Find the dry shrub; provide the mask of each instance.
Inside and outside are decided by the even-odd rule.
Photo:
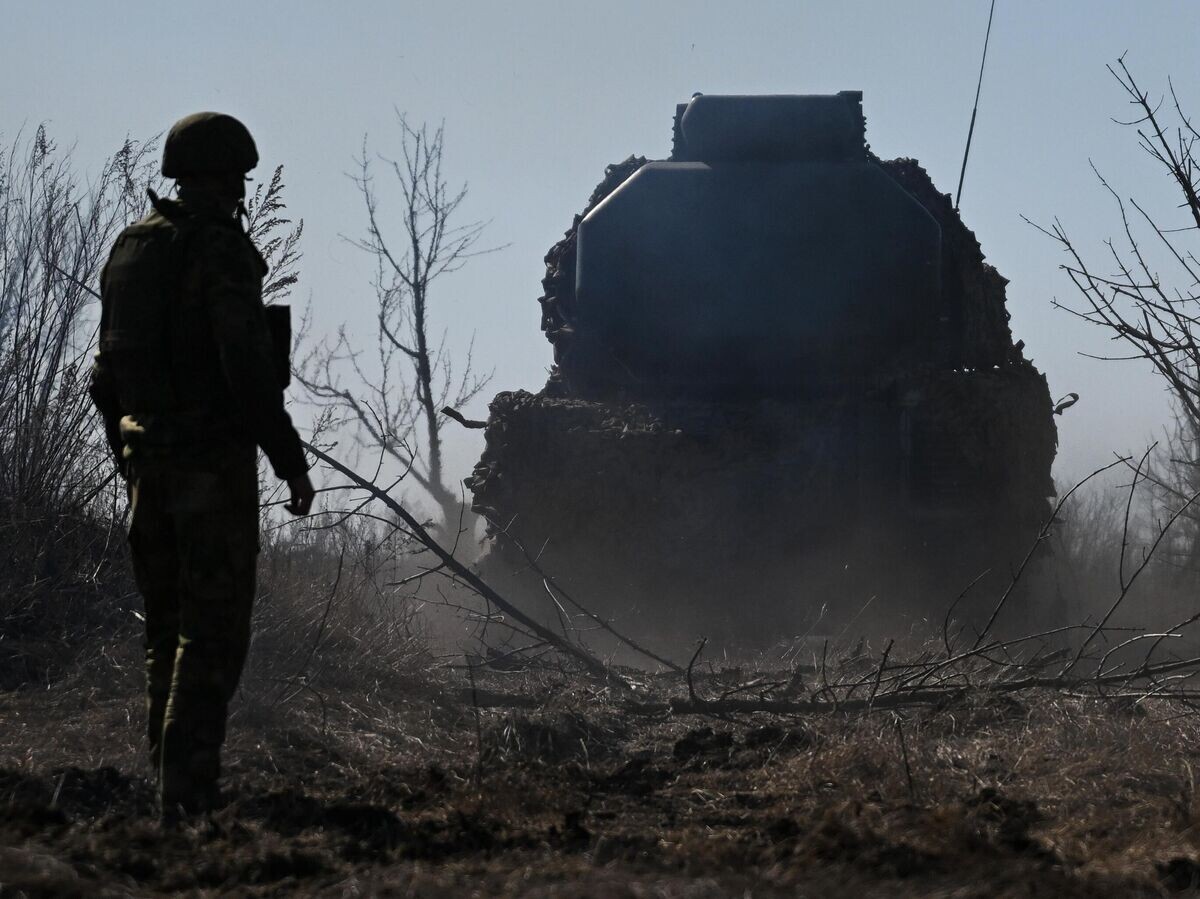
[[[411,546],[401,534],[383,525],[334,513],[322,513],[309,520],[264,528],[248,678],[279,684],[274,694],[282,700],[305,690],[378,683],[396,676],[409,677],[426,665],[425,641],[413,600],[392,586],[407,570]]]
[[[141,628],[137,616],[140,605],[126,559],[124,527],[119,517],[102,516],[91,509],[9,509],[0,514],[0,543],[5,547],[0,589],[0,690],[31,684],[43,684],[105,651],[111,644],[124,642]]]
[[[1129,502],[1131,471],[1123,471],[1120,478],[1077,494],[1064,509],[1055,549],[1055,586],[1064,596],[1069,623],[1097,623],[1122,592],[1122,577],[1128,582],[1133,571],[1149,556],[1149,563],[1129,588],[1126,598],[1109,624],[1120,630],[1104,636],[1109,639],[1124,640],[1134,629],[1150,633],[1171,630],[1184,635],[1169,641],[1178,653],[1195,647],[1200,635],[1193,624],[1181,630],[1178,626],[1197,613],[1195,598],[1200,587],[1200,574],[1189,561],[1192,555],[1190,523],[1181,515],[1151,556],[1151,548],[1181,503],[1164,496],[1152,483],[1143,482]]]
[[[101,166],[99,176],[88,184],[74,169],[70,155],[59,151],[43,126],[28,140],[0,147],[0,397],[0,687],[50,678],[83,650],[131,625],[126,602],[131,588],[125,568],[118,500],[120,492],[87,392],[94,328],[98,272],[115,233],[142,205],[141,189],[151,178],[153,145],[129,140]]]

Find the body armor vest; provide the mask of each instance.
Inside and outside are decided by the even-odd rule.
[[[195,228],[186,215],[171,219],[155,216],[127,228],[116,241],[105,270],[99,349],[113,372],[121,407],[135,414],[170,415],[184,412],[177,366],[186,351],[184,347],[183,281],[187,244]]]
[[[223,367],[203,281],[208,270],[226,265],[256,269],[261,278],[267,267],[258,251],[233,219],[225,221],[191,211],[184,205],[154,197],[155,213],[124,230],[114,245],[102,279],[101,355],[112,374],[120,408],[137,420],[137,443],[147,451],[156,446],[169,453],[199,451],[225,444],[254,442],[247,422],[234,413],[238,406]],[[290,310],[285,306],[263,309],[266,330],[274,348],[274,371],[281,387],[286,387],[289,368]],[[214,245],[210,230],[233,228],[242,245],[226,240]],[[244,260],[228,255],[245,252]],[[213,251],[224,255],[206,259]]]
[[[193,271],[205,249],[201,231],[215,227],[237,227],[232,218],[227,224],[192,213],[178,203],[154,198],[155,213],[127,228],[116,241],[104,273],[100,350],[113,373],[120,404],[140,425],[139,441],[147,451],[154,445],[172,453],[177,449],[197,451],[223,444],[252,442],[252,438],[230,413],[235,403],[225,376],[200,280]],[[245,252],[261,259],[247,237]]]

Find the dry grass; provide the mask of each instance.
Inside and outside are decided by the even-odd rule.
[[[410,544],[386,528],[323,519],[269,532],[264,545],[252,659],[233,709],[226,776],[229,805],[211,817],[171,832],[160,829],[143,763],[140,654],[134,630],[115,631],[70,669],[0,697],[0,880],[34,895],[371,895],[692,897],[727,896],[1150,896],[1200,890],[1200,831],[1193,770],[1200,752],[1200,723],[1185,690],[1175,700],[1104,698],[1102,686],[983,691],[1053,658],[1053,648],[983,649],[946,675],[937,660],[943,644],[844,647],[804,658],[762,656],[730,669],[700,658],[690,689],[683,677],[628,674],[636,695],[556,668],[547,654],[505,659],[517,668],[503,672],[455,654],[451,665],[433,655],[411,601],[389,586],[415,569]],[[823,702],[820,713],[781,715],[709,706],[704,714],[671,712],[667,698],[696,705],[696,697]],[[863,695],[896,697],[903,684],[933,666],[946,689],[884,709]]]
[[[794,717],[631,716],[585,681],[553,672],[476,672],[476,697],[526,696],[528,708],[474,708],[464,672],[415,666],[387,681],[368,677],[321,697],[308,690],[281,704],[267,702],[271,681],[248,682],[235,710],[227,770],[232,804],[207,822],[165,834],[154,823],[149,784],[140,776],[138,681],[133,671],[101,688],[63,681],[46,691],[5,694],[0,701],[0,803],[6,804],[0,839],[18,854],[0,857],[9,884],[20,870],[37,895],[37,877],[52,878],[42,895],[99,895],[104,888],[152,895],[192,889],[202,894],[644,896],[1029,896],[1158,895],[1200,883],[1200,837],[1192,771],[1200,752],[1200,719],[1166,703],[1116,704],[1047,692],[891,714]]]

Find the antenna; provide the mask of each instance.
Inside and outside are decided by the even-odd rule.
[[[967,163],[973,135],[979,103],[982,82],[995,6],[995,0],[991,0],[991,4],[985,38],[976,92],[965,150],[958,185],[955,202],[955,212],[958,212]]]

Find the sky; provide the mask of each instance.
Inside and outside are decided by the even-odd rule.
[[[463,413],[481,419],[494,391],[543,386],[552,354],[538,327],[542,257],[580,211],[607,164],[635,153],[659,159],[669,154],[673,108],[694,93],[822,93],[861,89],[869,143],[881,157],[917,157],[944,193],[956,187],[974,95],[990,0],[715,2],[516,0],[508,2],[206,2],[202,4],[0,0],[0,141],[7,143],[43,121],[60,145],[73,145],[78,166],[92,172],[126,137],[152,138],[184,114],[207,108],[234,114],[252,128],[262,159],[257,175],[284,164],[290,212],[305,223],[301,283],[291,302],[312,307],[318,332],[342,323],[365,340],[373,320],[372,262],[346,240],[363,234],[366,214],[349,174],[363,148],[386,155],[398,149],[397,111],[414,122],[445,123],[447,180],[470,187],[459,221],[487,221],[482,245],[502,247],[437,283],[431,302],[451,348],[461,354],[474,334],[476,367],[495,374],[488,390]],[[1118,227],[1115,208],[1088,165],[1093,162],[1121,195],[1140,197],[1169,215],[1174,201],[1159,171],[1115,118],[1129,115],[1127,99],[1104,67],[1122,55],[1145,88],[1159,94],[1170,76],[1185,104],[1200,111],[1200,74],[1193,57],[1200,40],[1200,7],[1192,0],[998,0],[961,211],[989,259],[1007,279],[1012,329],[1047,378],[1054,398],[1075,390],[1082,398],[1059,422],[1058,480],[1068,482],[1160,436],[1170,416],[1167,397],[1145,364],[1101,362],[1084,357],[1114,349],[1101,335],[1052,305],[1074,300],[1060,249],[1021,218],[1047,224],[1057,218],[1095,259]],[[455,479],[467,475],[483,444],[479,433],[454,430],[448,465]],[[379,181],[383,220],[395,199]]]

